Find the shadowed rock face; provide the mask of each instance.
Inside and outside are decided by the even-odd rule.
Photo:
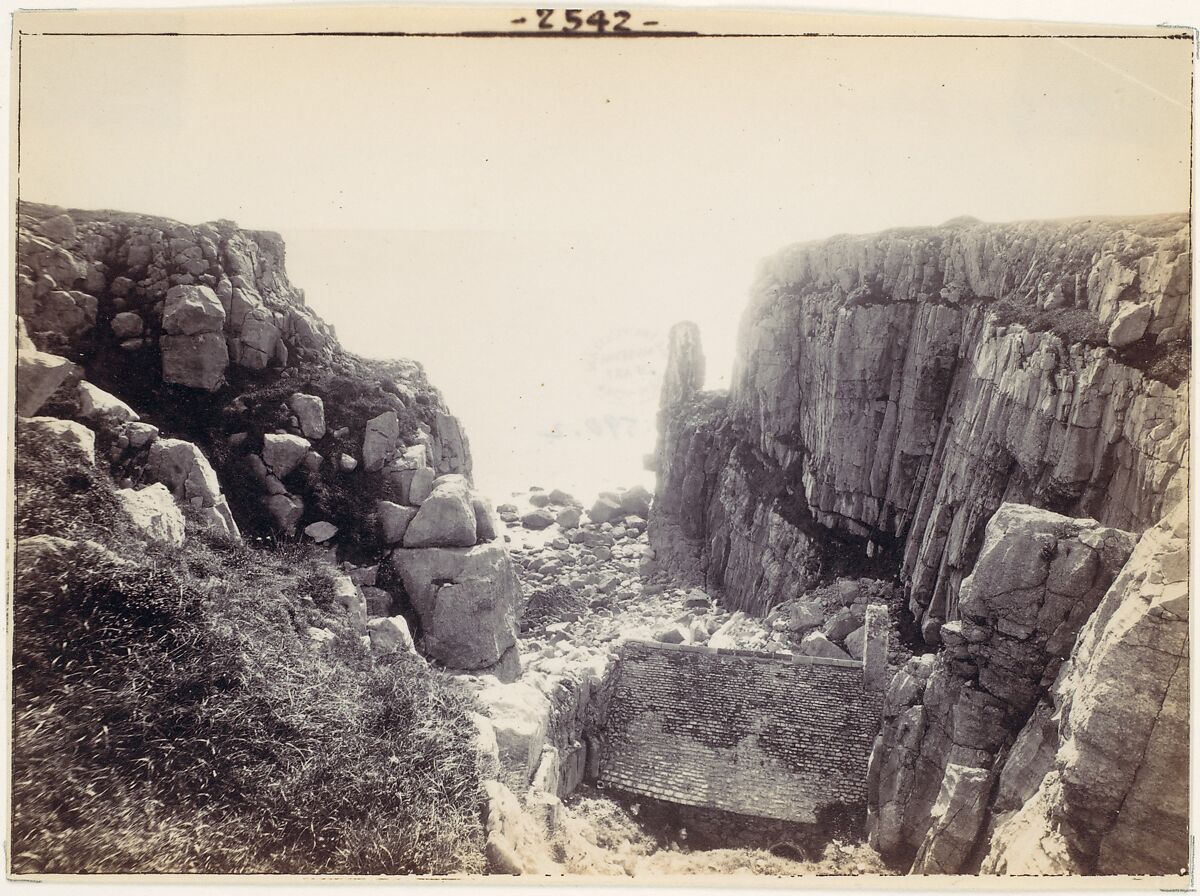
[[[689,387],[664,389],[659,449],[653,461],[660,475],[651,540],[663,564],[723,591],[728,605],[758,612],[810,584],[831,533],[860,555],[885,555],[906,581],[912,610],[933,642],[944,621],[956,619],[960,583],[973,566],[987,521],[1004,501],[1020,501],[1139,532],[1160,518],[1167,484],[1185,456],[1188,384],[1151,363],[1173,346],[1186,353],[1190,256],[1186,218],[1167,216],[1146,219],[989,225],[969,223],[835,239],[788,249],[765,262],[742,323],[730,394],[698,393],[695,333],[674,333],[666,382]],[[1117,349],[1104,344],[1110,324],[1134,305],[1149,322],[1137,344]]]
[[[1004,504],[988,524],[983,547],[973,574],[964,582],[960,607],[964,619],[942,626],[943,649],[935,656],[913,661],[893,679],[885,703],[883,728],[872,755],[872,804],[868,821],[872,840],[886,854],[903,857],[918,850],[914,870],[929,873],[954,873],[963,870],[987,816],[994,776],[1004,765],[1003,753],[1030,718],[1069,655],[1079,631],[1098,606],[1132,550],[1135,539],[1129,533],[1022,505]]]

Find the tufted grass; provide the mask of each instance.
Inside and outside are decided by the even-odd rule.
[[[15,518],[18,538],[46,534],[73,539],[73,545],[47,556],[19,550],[14,587],[12,873],[249,872],[380,874],[482,871],[480,792],[469,700],[456,683],[407,654],[373,659],[340,619],[326,615],[330,570],[313,552],[294,546],[268,551],[190,528],[186,547],[172,552],[144,542],[118,508],[111,480],[70,451],[49,452],[19,428],[17,435]],[[335,641],[318,649],[307,633],[311,624],[333,629]]]

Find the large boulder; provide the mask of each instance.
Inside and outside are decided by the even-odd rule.
[[[640,485],[636,485],[621,494],[620,506],[625,513],[648,519],[652,495],[646,488]]]
[[[1115,348],[1123,347],[1138,341],[1143,337],[1151,321],[1153,310],[1150,305],[1139,303],[1123,303],[1112,321],[1108,333],[1108,343]]]
[[[185,538],[185,522],[181,511],[166,486],[161,483],[155,483],[139,490],[129,489],[120,489],[116,493],[126,511],[137,527],[153,538],[176,547],[182,546]]]
[[[146,469],[147,476],[154,481],[163,483],[179,501],[184,501],[199,511],[209,525],[233,537],[239,537],[240,533],[220,487],[216,473],[197,446],[184,440],[164,438],[158,438],[150,444]]]
[[[20,349],[17,354],[16,387],[16,412],[18,416],[29,417],[37,413],[54,392],[70,378],[81,374],[81,369],[68,359],[52,354],[31,349]]]
[[[24,420],[25,424],[35,430],[53,449],[53,445],[68,445],[82,452],[89,463],[95,463],[95,433],[87,427],[77,422],[48,417],[32,417]]]
[[[105,418],[119,422],[136,422],[140,420],[140,416],[127,404],[111,394],[86,381],[81,381],[76,389],[80,407],[80,415],[89,419]]]
[[[459,669],[480,669],[494,666],[516,646],[516,620],[520,598],[520,587],[507,551],[497,541],[468,548],[397,549],[392,553],[391,563],[420,619],[425,653],[447,667]]]
[[[280,479],[284,478],[296,469],[305,458],[311,447],[309,442],[304,438],[288,434],[271,433],[263,436],[262,458],[274,476]]]
[[[589,519],[598,524],[611,521],[624,515],[619,501],[609,496],[601,495],[588,512]]]
[[[223,331],[225,310],[215,293],[206,286],[178,285],[167,291],[163,313],[163,335],[160,341],[163,381],[213,391],[220,386],[229,363],[228,351]]]
[[[455,474],[450,474],[438,478],[430,495],[423,503],[404,534],[404,546],[409,548],[430,547],[466,547],[474,545],[477,539],[477,521],[469,488],[463,476]]]
[[[221,302],[210,287],[191,285],[176,285],[167,291],[163,308],[162,325],[163,332],[170,335],[189,336],[221,332],[225,323],[226,313]]]
[[[527,512],[520,517],[522,525],[526,528],[532,530],[541,530],[553,525],[556,519],[556,515],[548,509],[542,508],[537,508]]]
[[[326,424],[323,400],[318,396],[301,393],[295,393],[290,397],[289,406],[297,418],[301,432],[308,440],[320,440],[326,433]]]
[[[368,421],[364,432],[363,447],[363,467],[366,472],[378,472],[395,453],[399,439],[399,421],[395,411],[387,411]]]
[[[394,503],[389,501],[381,500],[376,503],[376,515],[382,540],[387,545],[394,545],[402,542],[409,525],[418,512],[418,508]]]

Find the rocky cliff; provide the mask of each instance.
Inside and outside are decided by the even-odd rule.
[[[986,522],[1004,501],[1027,503],[1139,533],[1161,518],[1170,482],[1186,459],[1191,260],[1185,215],[1146,218],[987,225],[962,219],[937,228],[897,230],[792,247],[764,262],[740,328],[737,360],[729,393],[703,393],[698,332],[684,324],[673,332],[655,465],[659,474],[651,541],[662,563],[722,591],[728,605],[759,613],[846,565],[899,569],[913,613],[932,643],[944,622],[958,618],[959,589],[980,551]]]
[[[71,210],[26,203],[19,208],[16,298],[18,321],[17,410],[23,428],[82,445],[114,477],[138,519],[175,539],[184,529],[171,500],[227,535],[263,541],[299,539],[316,544],[346,573],[342,597],[362,637],[380,645],[409,644],[410,626],[427,655],[450,668],[491,669],[508,678],[518,673],[515,642],[519,587],[490,505],[471,490],[471,450],[462,428],[416,362],[364,360],[346,351],[286,275],[284,243],[277,234],[242,230],[227,220],[193,226],[137,214]]]
[[[856,571],[897,576],[925,644],[939,648],[906,661],[890,681],[868,775],[869,838],[888,860],[919,873],[1072,874],[1180,874],[1188,867],[1188,487],[1191,258],[1186,218],[985,225],[961,219],[938,228],[839,238],[786,250],[765,263],[741,327],[738,359],[729,393],[703,392],[703,361],[694,324],[673,328],[654,465],[660,477],[649,531],[659,564],[721,591],[727,605],[762,614],[833,575]]]

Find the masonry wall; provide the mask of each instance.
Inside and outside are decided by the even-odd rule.
[[[772,655],[631,641],[623,647],[613,698],[606,720],[599,777],[603,786],[680,804],[710,808],[752,816],[813,824],[842,807],[865,807],[868,756],[878,726],[881,694],[864,688],[863,666],[860,662]]]

